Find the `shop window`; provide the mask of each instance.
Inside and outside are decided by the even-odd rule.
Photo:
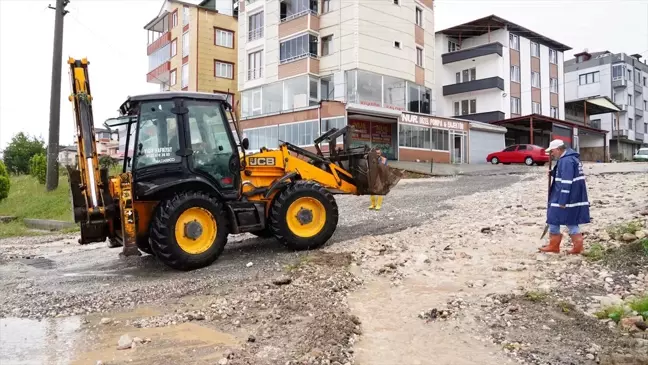
[[[358,93],[356,80],[357,76],[357,70],[351,70],[346,72],[346,94],[348,103],[359,103],[358,97]]]
[[[387,76],[383,76],[384,88],[384,107],[392,109],[401,110],[405,110],[405,91],[406,83],[403,79]]]
[[[290,79],[283,82],[284,89],[283,92],[283,110],[286,111],[302,108],[309,106],[308,83],[307,85],[306,77],[295,77],[297,78]]]
[[[432,145],[431,148],[432,150],[449,151],[449,132],[446,130],[434,129],[433,127],[431,130],[431,141]]]
[[[329,77],[324,77],[320,79],[320,98],[323,100],[333,100],[335,99],[334,90],[334,84],[333,79],[330,75]]]
[[[283,86],[281,82],[269,84],[263,86],[263,93],[262,114],[270,114],[277,113],[281,112],[282,108],[282,104]]]
[[[362,104],[382,107],[382,75],[364,71],[357,71],[357,89],[360,103]]]
[[[274,148],[278,148],[278,126],[271,126],[265,127],[252,129],[248,129],[243,131],[244,136],[249,139],[250,146],[249,150],[260,150],[261,147],[265,147],[270,149]]]
[[[337,117],[339,118],[327,119],[322,120],[321,129],[321,134],[323,134],[327,132],[333,128],[335,128],[339,130],[345,126],[346,126],[346,121],[345,117]],[[341,136],[337,138],[336,143],[338,144],[342,144],[344,140],[343,136]]]
[[[278,140],[300,146],[312,146],[314,140],[319,134],[319,125],[318,121],[309,121],[305,122],[278,125]]]
[[[399,145],[402,147],[425,149],[429,150],[431,146],[430,135],[430,129],[428,128],[403,124],[399,125]]]

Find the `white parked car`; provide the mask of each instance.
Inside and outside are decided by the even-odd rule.
[[[637,153],[633,156],[633,160],[636,161],[644,161],[648,162],[648,148],[640,148]]]

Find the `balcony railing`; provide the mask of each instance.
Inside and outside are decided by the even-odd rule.
[[[638,141],[643,142],[644,140],[644,134],[643,132],[635,131],[635,140]]]
[[[618,79],[613,79],[612,84],[613,88],[623,88],[627,87],[628,82],[627,81],[625,78],[616,78]]]
[[[446,64],[479,57],[494,54],[501,56],[503,55],[503,46],[500,42],[496,42],[469,48],[460,50],[453,52],[442,54],[442,63]]]
[[[504,81],[501,77],[493,77],[448,85],[443,85],[443,94],[444,96],[490,89],[496,88],[504,91]]]
[[[307,9],[300,12],[288,15],[280,20],[282,21],[280,22],[287,22],[294,19],[311,14],[309,15],[317,16],[317,11],[311,9]]]
[[[638,119],[643,117],[644,115],[644,110],[639,107],[635,107],[634,109],[635,113],[635,117]]]
[[[612,136],[614,137],[618,137],[627,138],[629,134],[629,130],[625,129],[620,129],[622,130],[613,130],[612,132]]]
[[[639,83],[634,83],[634,90],[636,94],[642,94],[643,92],[643,86]]]
[[[318,58],[317,54],[313,53],[304,53],[304,54],[293,56],[283,59],[280,60],[280,64],[284,64],[296,61],[301,59],[310,57],[313,58]]]
[[[263,75],[263,68],[261,67],[262,68],[250,69],[248,71],[247,76],[247,80],[253,80],[261,78]]]
[[[248,41],[253,41],[258,39],[263,38],[264,34],[264,28],[262,27],[257,29],[249,31],[248,37]]]

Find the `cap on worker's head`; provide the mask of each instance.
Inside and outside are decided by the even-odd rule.
[[[546,150],[546,152],[550,152],[552,150],[562,147],[566,146],[565,145],[564,141],[558,139],[554,139]]]

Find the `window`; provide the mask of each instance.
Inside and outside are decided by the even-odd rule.
[[[550,116],[553,118],[559,118],[558,113],[558,108],[556,107],[551,107],[550,110]]]
[[[345,117],[337,117],[339,118],[327,119],[322,120],[321,131],[322,135],[323,134],[334,128],[338,129],[339,130],[345,126],[346,125],[346,121]],[[344,139],[343,136],[341,136],[336,140],[337,144],[342,144]]]
[[[399,0],[393,0],[393,2],[395,5],[399,5]]]
[[[248,80],[252,80],[260,78],[263,74],[262,53],[264,51],[259,51],[248,54]]]
[[[401,47],[401,43],[398,41],[394,41],[394,47],[400,49]]]
[[[177,136],[177,120],[176,115],[171,111],[175,106],[173,101],[165,101],[161,102],[144,102],[141,107],[138,126],[139,140],[139,144],[135,156],[135,165],[137,169],[164,163],[180,163],[181,157],[176,154],[179,149],[179,140]]]
[[[464,82],[475,81],[476,79],[476,68],[470,68],[472,69],[463,70],[462,73],[462,81]]]
[[[512,34],[510,34],[509,39],[509,47],[512,49],[520,51],[519,50],[519,36]]]
[[[469,100],[464,100],[455,102],[454,105],[455,116],[463,115],[474,114],[477,112],[476,103],[476,99],[473,99]]]
[[[330,77],[322,77],[320,80],[320,96],[322,100],[334,100],[335,97],[334,92],[334,83],[332,77],[328,76]]]
[[[540,103],[532,102],[532,113],[537,114],[542,114],[541,105]]]
[[[285,0],[280,2],[280,18],[282,22],[289,21],[296,18],[309,14],[317,15],[318,11],[318,4],[319,0]]]
[[[634,126],[634,120],[632,118],[628,118],[628,126],[629,130],[633,130]]]
[[[331,1],[329,0],[322,0],[322,11],[321,9],[322,14],[327,13],[331,11]]]
[[[553,93],[558,93],[558,79],[554,78],[550,78],[550,91]]]
[[[531,71],[531,81],[532,87],[540,88],[541,86],[540,77],[540,73]]]
[[[317,36],[310,34],[306,34],[299,36],[280,43],[280,62],[281,64],[294,61],[306,57],[317,57],[318,47],[318,41]]]
[[[626,76],[626,80],[630,81],[631,79],[632,81],[632,70],[630,69],[626,69],[627,72]]]
[[[628,94],[628,99],[627,97],[628,103],[628,105],[631,106],[633,105],[633,98],[631,94]]]
[[[594,120],[590,120],[590,126],[597,129],[601,129],[601,121],[600,119],[596,119]]]
[[[399,124],[399,145],[403,147],[415,148],[431,150],[430,132],[430,128],[409,125],[403,124]]]
[[[278,126],[274,125],[275,126],[264,127],[252,129],[247,129],[243,131],[245,138],[248,138],[250,146],[249,149],[252,150],[260,150],[262,146],[271,149],[279,147],[278,139]]]
[[[177,38],[171,42],[171,57],[172,57],[176,56],[177,52]]]
[[[229,79],[233,79],[233,71],[234,65],[230,63],[226,62],[219,61],[215,61],[215,77],[225,78]]]
[[[182,36],[182,56],[183,58],[188,56],[189,54],[190,47],[189,32],[185,32]]]
[[[459,44],[459,43],[449,40],[448,41],[448,52],[452,52],[459,51],[461,48]]]
[[[306,76],[288,79],[283,82],[283,110],[293,110],[303,108],[309,106],[309,83]]]
[[[416,25],[420,26],[418,27],[423,27],[423,10],[418,7],[416,7],[415,12],[416,10],[415,17]]]
[[[643,101],[644,105],[644,110],[648,111],[648,101],[645,100]]]
[[[259,12],[248,17],[248,41],[252,41],[258,39],[263,38],[264,32],[264,12]]]
[[[615,81],[622,80],[624,75],[624,73],[625,65],[622,64],[612,65],[612,80]]]
[[[503,152],[511,152],[516,151],[516,150],[518,146],[516,145],[512,145],[514,146],[510,146],[504,149]]]
[[[329,55],[333,52],[332,47],[332,42],[333,36],[329,35],[321,38],[321,56],[325,56]]]
[[[405,80],[399,78],[388,76],[383,76],[383,107],[388,108],[394,110],[405,110],[406,104],[406,84]],[[416,100],[420,99],[417,96]]]
[[[511,81],[520,83],[520,70],[519,66],[517,66],[513,65],[512,67],[511,65]]]
[[[648,86],[648,77],[643,77],[643,86]]]
[[[230,136],[229,125],[221,109],[208,101],[185,101],[188,112],[189,137],[193,154],[193,167],[210,175],[222,186],[230,188],[234,187],[235,172],[230,167],[231,158],[239,154],[234,150]]]
[[[416,63],[417,61],[417,66],[423,67],[423,49],[417,47],[416,50],[417,58]]]
[[[176,85],[177,81],[177,72],[175,69],[170,72],[170,80],[169,85],[172,86]]]
[[[441,130],[432,128],[430,129],[431,135],[431,150],[449,151],[449,132],[446,130]]]
[[[531,56],[539,58],[540,56],[540,46],[538,43],[532,42],[531,43]]]
[[[407,110],[411,112],[419,112],[425,114],[430,114],[431,106],[431,90],[413,83],[407,82]]]
[[[181,87],[184,88],[188,87],[189,81],[189,65],[187,64],[183,64],[181,70]]]
[[[550,63],[555,64],[557,64],[557,51],[553,50],[554,49],[549,49],[549,59]]]
[[[520,98],[512,97],[511,98],[511,113],[514,114],[521,114],[521,103]]]
[[[230,48],[234,48],[233,43],[233,32],[225,30],[220,29],[216,29],[215,32],[215,45]]]
[[[186,6],[183,6],[183,25],[185,25],[189,24],[190,20],[190,8]]]
[[[456,74],[456,83],[461,83],[461,74],[462,73],[458,72]]]
[[[315,120],[316,121],[311,121],[287,124],[279,125],[278,128],[278,139],[281,141],[290,143],[299,146],[312,146],[315,138],[319,136],[319,121]]]
[[[178,25],[178,12],[176,9],[172,14],[172,28]]]
[[[635,84],[640,84],[641,82],[641,71],[637,69],[635,69],[635,78],[634,80]]]
[[[458,116],[462,115],[460,113],[461,106],[460,108],[460,102],[454,102],[454,116]]]

